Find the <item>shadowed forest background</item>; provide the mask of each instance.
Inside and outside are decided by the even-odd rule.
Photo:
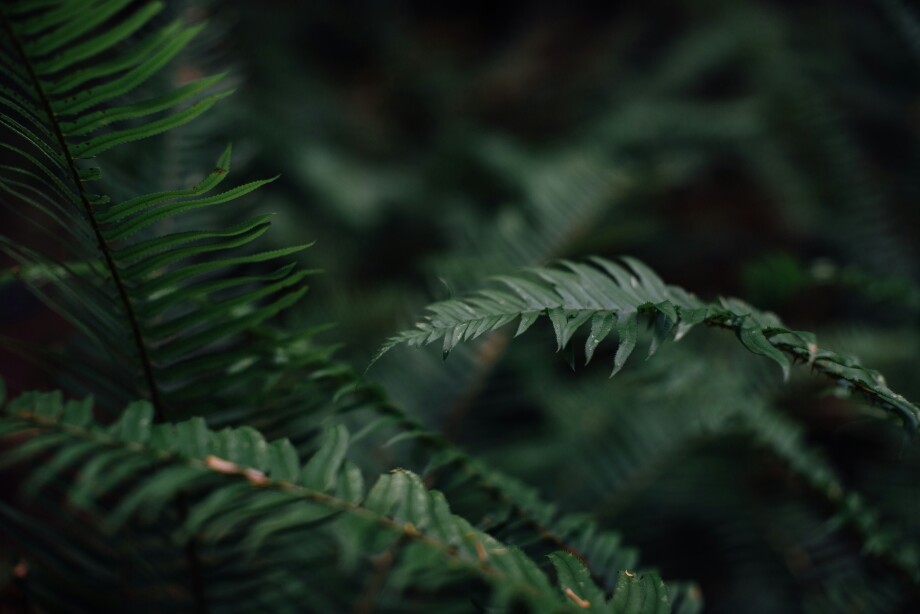
[[[229,2],[176,4],[168,11],[210,24],[164,78],[177,85],[227,69],[236,93],[198,121],[105,161],[111,191],[154,190],[193,183],[223,145],[232,141],[237,182],[281,175],[238,206],[207,214],[229,224],[255,213],[274,213],[264,249],[316,241],[296,257],[304,268],[318,269],[306,297],[280,317],[292,329],[335,324],[318,338],[338,345],[335,356],[362,371],[386,338],[412,325],[427,304],[473,292],[491,277],[557,261],[632,255],[666,279],[707,299],[732,295],[777,314],[793,329],[816,331],[821,346],[857,356],[909,399],[920,399],[917,235],[920,221],[920,11],[908,2],[651,1],[638,3]],[[744,351],[727,333],[696,331],[645,361],[645,347],[611,380],[612,350],[601,351],[588,367],[580,350],[556,352],[551,328],[545,324],[514,342],[501,330],[441,356],[440,348],[392,350],[366,373],[413,417],[479,458],[531,485],[566,512],[584,513],[640,552],[642,565],[670,579],[695,581],[709,612],[911,612],[920,606],[920,591],[839,521],[841,513],[771,450],[764,424],[776,417],[804,446],[825,458],[846,485],[878,509],[877,540],[889,539],[888,525],[915,543],[920,537],[920,451],[900,425],[799,366],[786,384],[776,366]],[[31,344],[63,348],[74,331],[23,287],[0,285],[0,335]],[[57,375],[4,351],[0,367],[11,396],[25,390],[55,388]],[[21,219],[0,208],[2,234],[28,238],[33,230]],[[413,465],[395,446],[366,452],[381,466]],[[400,611],[405,602],[383,600],[380,611]],[[17,562],[9,546],[1,559],[8,570]]]

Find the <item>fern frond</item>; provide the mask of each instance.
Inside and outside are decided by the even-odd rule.
[[[430,431],[398,405],[387,399],[384,391],[365,382],[348,366],[331,364],[317,372],[317,376],[339,382],[340,412],[370,411],[393,425],[399,433],[388,444],[401,440],[417,441],[429,456],[424,473],[426,483],[437,480],[448,497],[468,498],[471,492],[477,491],[488,499],[485,510],[477,509],[483,516],[481,528],[499,539],[532,553],[560,550],[575,556],[583,563],[594,581],[608,591],[614,591],[623,572],[630,569],[643,569],[637,548],[625,544],[620,533],[601,527],[589,514],[565,513],[558,504],[547,501],[536,489],[474,457],[446,439],[442,434]],[[699,588],[691,583],[677,583],[668,581],[668,589],[675,595],[678,611],[692,614],[702,610],[703,601]]]
[[[648,489],[663,472],[677,464],[704,444],[739,436],[783,463],[789,472],[810,488],[821,500],[829,517],[827,525],[851,530],[862,545],[862,552],[882,562],[910,585],[919,582],[920,552],[912,545],[904,528],[883,515],[875,505],[839,476],[833,465],[817,447],[807,443],[803,427],[773,408],[765,398],[751,393],[737,372],[727,377],[729,369],[723,366],[713,374],[711,368],[684,369],[680,374],[651,380],[662,392],[648,394],[650,380],[640,380],[642,385],[631,382],[638,394],[635,398],[621,388],[617,390],[615,407],[611,407],[609,387],[601,386],[579,393],[568,390],[552,390],[554,383],[544,383],[545,402],[561,416],[569,416],[580,407],[586,422],[594,424],[591,409],[609,416],[609,429],[595,429],[591,435],[578,431],[567,438],[560,427],[553,431],[555,439],[569,442],[563,449],[574,449],[573,437],[580,445],[575,453],[568,452],[567,459],[578,461],[579,472],[591,476],[583,505],[590,501],[612,515],[611,508],[620,509],[642,489]],[[677,364],[687,365],[687,357],[683,352],[655,370],[668,376]],[[560,460],[547,458],[546,465],[561,464]]]
[[[185,229],[178,219],[185,214],[232,202],[273,180],[254,181],[212,194],[230,172],[230,147],[220,156],[213,171],[194,187],[138,196],[112,205],[108,196],[93,192],[102,172],[81,162],[129,142],[146,139],[191,122],[231,91],[215,91],[223,75],[208,76],[156,96],[145,95],[145,84],[159,74],[202,28],[177,21],[163,26],[155,19],[165,6],[161,2],[131,3],[115,0],[90,5],[80,0],[60,0],[46,3],[12,2],[1,10],[0,64],[8,68],[11,86],[0,89],[0,125],[9,134],[2,144],[14,161],[0,176],[0,187],[25,214],[41,221],[70,254],[64,262],[45,245],[40,252],[6,238],[1,246],[24,270],[67,271],[50,277],[54,291],[42,288],[39,295],[78,327],[112,363],[128,371],[132,395],[151,399],[159,417],[197,403],[201,412],[204,399],[215,406],[228,383],[232,356],[240,349],[244,333],[292,305],[304,292],[304,272],[276,264],[272,274],[240,275],[237,270],[279,261],[308,246],[253,253],[250,245],[268,229],[268,217],[258,216],[225,228]],[[193,358],[209,367],[194,373],[183,367]],[[245,369],[237,369],[236,384],[249,378]],[[153,233],[169,221],[171,231]],[[38,291],[35,281],[20,277]]]
[[[217,547],[228,534],[238,536],[247,556],[255,556],[265,544],[288,534],[338,522],[338,530],[360,538],[362,550],[373,552],[396,537],[407,540],[421,551],[438,555],[449,567],[478,577],[492,586],[497,607],[523,600],[534,611],[553,612],[590,607],[613,613],[636,611],[657,614],[669,611],[666,586],[656,577],[624,573],[610,603],[591,581],[580,561],[560,553],[554,561],[557,566],[564,562],[568,575],[561,579],[561,598],[538,567],[519,550],[507,547],[451,513],[442,494],[426,490],[420,478],[402,469],[383,475],[365,495],[361,472],[346,459],[348,432],[341,426],[329,431],[320,449],[303,465],[287,440],[266,443],[259,433],[248,427],[211,432],[199,418],[176,424],[152,424],[153,407],[144,401],[130,405],[117,423],[105,428],[93,421],[91,401],[64,403],[60,393],[42,394],[30,393],[6,404],[0,430],[3,437],[28,436],[27,440],[3,457],[6,464],[29,460],[42,453],[54,456],[28,477],[26,490],[34,493],[78,468],[79,472],[67,494],[70,504],[99,514],[102,525],[113,532],[138,518],[153,521],[169,503],[182,495],[190,500],[187,514],[172,538],[179,547],[193,539],[201,546]],[[101,465],[118,463],[119,470],[103,477]]]
[[[833,506],[836,514],[832,522],[854,529],[863,544],[863,552],[881,559],[899,572],[909,583],[920,584],[920,551],[898,527],[883,520],[879,511],[859,493],[846,487],[826,458],[806,445],[800,427],[777,412],[755,406],[745,413],[741,426],[750,433],[756,443],[766,448],[778,457],[811,488]]]
[[[518,320],[517,337],[544,315],[551,321],[559,350],[567,346],[576,332],[585,325],[590,325],[585,348],[586,363],[590,361],[598,345],[615,330],[619,339],[611,376],[619,371],[636,347],[640,315],[653,322],[653,336],[648,355],[653,354],[661,343],[671,338],[679,340],[693,327],[701,323],[733,331],[748,350],[767,357],[779,364],[787,379],[793,360],[800,360],[899,417],[911,433],[920,428],[920,409],[887,387],[881,373],[861,367],[857,359],[819,348],[813,334],[786,328],[775,315],[759,311],[737,299],[723,299],[718,303],[704,302],[679,287],[667,285],[645,265],[633,258],[623,258],[621,264],[595,257],[590,265],[564,262],[558,267],[532,269],[529,275],[497,277],[507,289],[490,289],[464,300],[451,300],[430,305],[430,313],[414,329],[396,335],[385,343],[371,364],[396,345],[420,346],[441,341],[445,357],[459,342],[470,340]]]

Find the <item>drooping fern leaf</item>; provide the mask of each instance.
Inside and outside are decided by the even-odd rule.
[[[535,612],[576,611],[589,608],[615,614],[630,612],[657,614],[669,612],[667,589],[658,577],[623,572],[611,600],[593,583],[580,561],[561,552],[552,559],[560,578],[560,596],[534,562],[451,513],[442,494],[427,490],[418,476],[400,469],[383,476],[365,494],[361,472],[346,459],[348,432],[341,426],[329,431],[317,453],[303,465],[287,440],[267,443],[257,431],[247,427],[211,432],[200,418],[176,424],[152,424],[153,408],[147,401],[131,404],[117,422],[105,428],[94,421],[92,400],[64,403],[60,393],[28,393],[5,405],[0,423],[0,436],[28,439],[3,457],[4,464],[26,461],[47,453],[52,458],[30,473],[25,490],[36,494],[53,481],[67,482],[66,495],[70,505],[87,511],[105,531],[117,531],[129,523],[151,521],[162,515],[170,502],[182,496],[189,502],[187,512],[170,539],[178,549],[193,539],[208,554],[203,563],[213,568],[238,565],[255,557],[294,556],[298,547],[282,546],[291,534],[305,535],[320,530],[344,534],[340,539],[358,539],[359,549],[370,554],[399,538],[413,544],[407,556],[423,565],[440,558],[448,581],[451,570],[483,580],[491,587],[497,608],[521,602]],[[226,540],[235,545],[221,555]],[[205,592],[206,601],[216,597]]]
[[[123,144],[157,135],[193,120],[230,92],[215,90],[222,75],[204,77],[165,93],[146,87],[202,28],[177,21],[164,25],[157,19],[165,4],[153,2],[58,0],[42,2],[6,2],[0,13],[0,65],[10,81],[0,89],[0,144],[11,163],[3,166],[0,178],[3,201],[53,239],[37,250],[9,237],[0,237],[0,247],[25,271],[40,269],[49,274],[40,283],[26,274],[18,277],[95,344],[90,358],[105,361],[106,371],[122,370],[122,393],[108,402],[117,404],[139,396],[152,400],[159,419],[193,405],[206,414],[252,380],[242,359],[242,334],[294,303],[303,293],[305,272],[277,262],[306,246],[255,252],[247,247],[268,229],[268,216],[259,216],[222,228],[183,228],[180,216],[240,198],[272,180],[250,182],[210,195],[228,175],[231,149],[224,150],[211,173],[191,187],[137,196],[116,204],[96,192],[101,170],[83,163]],[[169,232],[160,230],[169,221]]]
[[[779,364],[787,378],[794,359],[802,361],[900,418],[909,432],[915,432],[920,425],[920,409],[888,387],[880,373],[860,366],[858,359],[819,348],[813,334],[789,329],[773,314],[762,312],[736,299],[723,299],[718,303],[704,302],[679,287],[667,285],[645,265],[633,258],[623,258],[621,264],[595,257],[590,264],[563,262],[561,266],[532,269],[528,275],[497,277],[506,288],[483,290],[470,298],[436,303],[428,307],[431,312],[415,328],[392,337],[374,357],[375,361],[397,344],[419,346],[441,341],[445,357],[459,342],[471,340],[519,319],[516,336],[522,334],[544,315],[551,321],[559,350],[567,346],[577,330],[586,325],[590,326],[585,348],[586,362],[590,361],[598,345],[615,330],[619,339],[611,376],[620,370],[636,347],[640,315],[652,321],[654,334],[649,351],[650,356],[661,343],[671,338],[680,339],[693,327],[700,323],[733,331],[748,350],[767,357]]]

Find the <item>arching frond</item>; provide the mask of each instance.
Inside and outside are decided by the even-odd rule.
[[[733,331],[748,350],[767,357],[781,366],[787,378],[794,359],[805,363],[899,417],[911,433],[920,427],[920,409],[889,388],[880,373],[860,366],[858,359],[819,348],[813,334],[786,328],[775,315],[760,311],[736,299],[723,299],[718,303],[706,303],[679,287],[667,285],[645,265],[633,258],[623,258],[622,264],[595,257],[591,264],[564,262],[558,267],[532,269],[529,275],[497,277],[505,288],[484,290],[468,299],[447,301],[431,305],[427,316],[412,330],[405,331],[387,341],[375,357],[375,361],[397,344],[419,346],[441,341],[445,357],[459,342],[473,339],[518,320],[516,336],[522,334],[542,316],[548,317],[555,333],[558,351],[567,346],[576,332],[584,326],[590,326],[585,348],[586,363],[591,360],[599,344],[615,330],[619,340],[611,376],[619,371],[636,347],[640,315],[653,322],[654,335],[649,351],[650,356],[665,340],[682,338],[691,328],[701,323]]]

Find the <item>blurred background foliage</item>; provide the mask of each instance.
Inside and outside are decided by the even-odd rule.
[[[561,259],[629,254],[642,259],[669,281],[707,297],[733,295],[778,313],[791,328],[816,331],[823,346],[858,355],[910,399],[920,399],[916,241],[920,220],[920,10],[897,0],[862,2],[701,1],[444,3],[366,0],[357,3],[276,1],[193,3],[178,9],[212,24],[173,79],[183,81],[206,68],[230,67],[240,90],[208,118],[119,162],[128,173],[142,167],[152,183],[188,183],[216,142],[233,141],[239,181],[283,174],[250,201],[251,208],[278,214],[267,242],[282,246],[317,240],[301,257],[307,267],[322,269],[306,299],[286,317],[299,326],[336,323],[323,339],[343,343],[337,354],[362,370],[384,338],[408,325],[426,304],[479,287],[490,276]],[[648,362],[634,361],[609,381],[610,356],[573,372],[546,328],[511,345],[501,332],[453,353],[445,363],[437,351],[397,349],[367,373],[417,419],[530,485],[567,511],[586,513],[639,549],[644,566],[700,584],[708,612],[907,612],[920,610],[919,589],[840,522],[842,511],[813,491],[789,458],[807,449],[879,512],[875,539],[920,538],[920,453],[895,424],[797,369],[791,381],[715,332],[695,331]],[[7,294],[2,321],[5,334],[36,318],[27,297]],[[35,388],[42,376],[9,359],[2,369],[13,388]],[[37,328],[40,343],[62,338],[61,327],[47,318]]]

